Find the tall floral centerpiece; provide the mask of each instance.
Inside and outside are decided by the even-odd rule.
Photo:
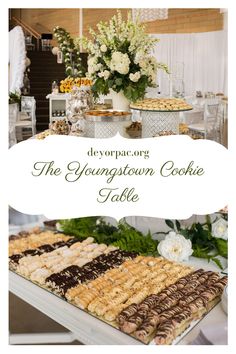
[[[87,75],[93,80],[93,91],[95,96],[101,94],[106,95],[110,93],[113,99],[113,108],[118,109],[128,109],[129,102],[133,102],[144,97],[147,87],[155,87],[156,83],[157,69],[163,69],[168,72],[167,65],[158,63],[156,59],[151,53],[155,45],[159,40],[150,36],[145,33],[145,26],[141,25],[138,21],[132,21],[130,12],[128,16],[127,20],[123,20],[120,12],[118,10],[117,15],[113,16],[109,22],[99,22],[97,25],[97,31],[90,29],[91,40],[83,39],[82,43],[84,48],[88,50],[88,71]]]

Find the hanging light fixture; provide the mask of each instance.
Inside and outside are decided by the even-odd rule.
[[[163,20],[168,18],[168,8],[141,8],[137,9],[133,8],[132,11],[133,20],[135,20],[138,18],[140,22],[149,22],[157,20]]]

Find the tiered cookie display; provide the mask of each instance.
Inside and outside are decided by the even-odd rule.
[[[189,104],[182,99],[172,98],[149,98],[133,103],[130,106],[131,109],[140,111],[140,115],[142,120],[142,138],[157,136],[179,134],[179,112],[190,110],[193,108]]]
[[[126,111],[110,110],[89,110],[85,112],[85,136],[92,138],[108,138],[112,136],[115,136],[118,132],[123,135],[126,123],[131,121],[131,113]]]

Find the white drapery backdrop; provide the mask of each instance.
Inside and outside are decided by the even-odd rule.
[[[158,61],[167,64],[171,70],[179,63],[184,63],[184,75],[185,95],[194,95],[197,89],[203,92],[211,91],[215,93],[222,92],[227,96],[227,31],[225,30],[219,31],[202,33],[180,34],[153,34],[152,36],[159,38],[160,42],[157,43],[154,54]],[[158,72],[158,81],[160,85],[161,93],[165,95],[169,95],[169,82],[168,75],[160,71]]]
[[[26,56],[25,39],[23,29],[19,26],[15,26],[9,33],[9,62],[10,66],[9,77],[9,92],[20,93],[20,90],[23,85],[23,81],[26,62]]]

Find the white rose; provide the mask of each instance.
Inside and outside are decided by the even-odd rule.
[[[225,219],[221,218],[220,218],[212,224],[212,235],[216,238],[220,238],[226,240],[228,239],[228,223]]]
[[[104,43],[103,46],[102,44],[100,48],[101,52],[105,53],[107,51],[107,47]]]
[[[192,244],[190,240],[188,240],[183,236],[174,232],[170,232],[165,238],[164,240],[163,240],[159,243],[157,248],[160,255],[169,260],[178,262],[181,261],[188,260],[189,256],[191,256],[193,252],[192,248]]]
[[[141,75],[139,71],[135,73],[136,74],[130,73],[129,76],[130,80],[134,82],[136,82],[140,79]]]

